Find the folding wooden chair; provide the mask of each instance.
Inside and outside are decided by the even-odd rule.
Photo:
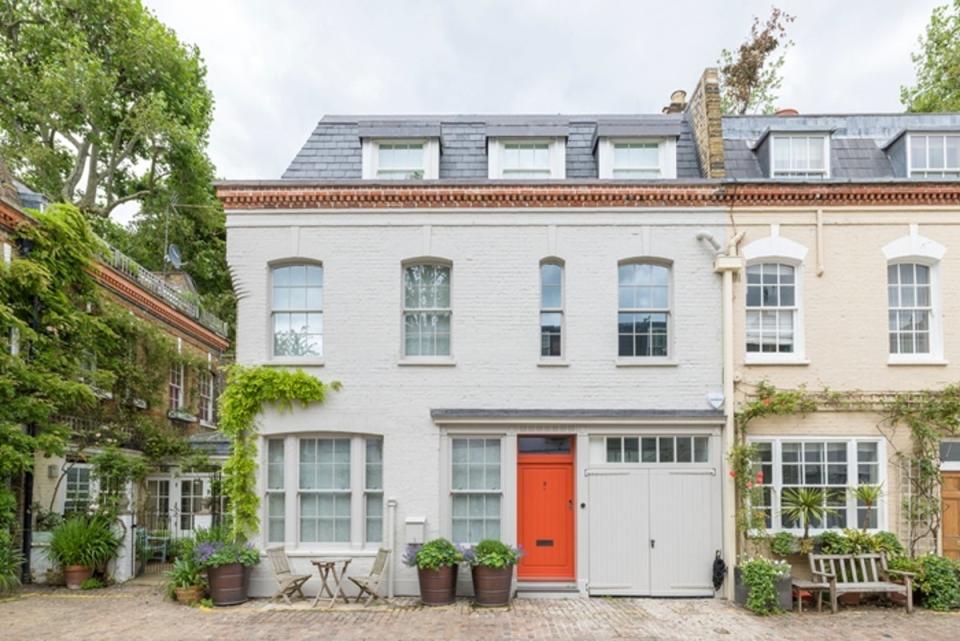
[[[302,590],[302,586],[310,577],[310,575],[300,575],[292,574],[289,565],[288,559],[283,548],[274,548],[266,550],[273,566],[275,575],[278,585],[278,590],[271,598],[271,602],[281,596],[288,605],[292,605],[290,598],[294,593],[298,594],[301,598],[306,598]]]
[[[374,600],[378,599],[386,602],[389,600],[378,593],[379,586],[386,572],[388,559],[390,554],[390,550],[385,548],[380,548],[375,559],[370,572],[366,577],[347,577],[360,589],[356,600],[359,604],[361,598],[366,594],[364,606],[369,606]]]

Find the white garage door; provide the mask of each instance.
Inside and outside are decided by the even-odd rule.
[[[588,468],[588,502],[589,592],[596,595],[674,596],[713,596],[712,565],[716,552],[721,546],[720,478],[715,465],[691,465],[610,466]]]

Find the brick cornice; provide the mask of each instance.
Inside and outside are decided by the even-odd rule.
[[[652,185],[596,184],[518,185],[491,184],[487,185],[312,185],[300,183],[283,184],[219,183],[217,193],[227,210],[284,209],[502,208],[680,207],[833,206],[960,206],[960,182],[842,183],[801,184],[765,183],[701,183]]]

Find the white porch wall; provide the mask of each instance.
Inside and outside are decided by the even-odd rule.
[[[324,355],[321,363],[304,368],[325,381],[341,380],[344,390],[330,393],[326,404],[281,415],[269,409],[260,420],[263,435],[333,431],[384,435],[384,497],[398,499],[396,557],[403,553],[403,523],[408,516],[425,516],[428,539],[448,531],[439,520],[446,497],[441,474],[441,431],[429,417],[433,408],[609,409],[709,409],[706,394],[721,391],[720,283],[713,271],[713,254],[694,237],[703,228],[722,239],[723,212],[698,210],[681,211],[442,211],[228,213],[228,259],[238,297],[237,362],[244,364],[270,363],[269,262],[299,257],[322,261],[324,268]],[[617,266],[620,259],[653,257],[673,260],[672,281],[671,347],[676,366],[617,367]],[[401,261],[429,255],[452,261],[452,366],[401,366]],[[565,260],[564,351],[569,367],[539,367],[539,262],[550,255]],[[274,588],[266,564],[260,564],[251,587],[255,594],[271,594]],[[397,583],[399,594],[416,591],[415,574],[402,568]],[[306,558],[294,558],[294,571],[309,570]],[[505,527],[516,520],[504,515],[504,539],[513,536]],[[367,563],[354,562],[350,573],[362,572]],[[309,555],[316,550],[290,551]]]

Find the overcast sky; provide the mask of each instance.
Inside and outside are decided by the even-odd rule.
[[[715,63],[722,48],[734,48],[745,39],[753,15],[768,16],[771,0],[731,2],[574,0],[436,0],[334,1],[252,0],[144,0],[185,41],[198,45],[209,68],[208,81],[217,103],[209,150],[221,178],[278,178],[322,115],[352,113],[570,113],[659,112],[673,89],[691,90],[704,67]],[[915,78],[911,55],[934,7],[947,0],[780,1],[776,3],[797,18],[788,31],[795,44],[788,54],[779,104],[806,112],[899,111],[899,87]]]

